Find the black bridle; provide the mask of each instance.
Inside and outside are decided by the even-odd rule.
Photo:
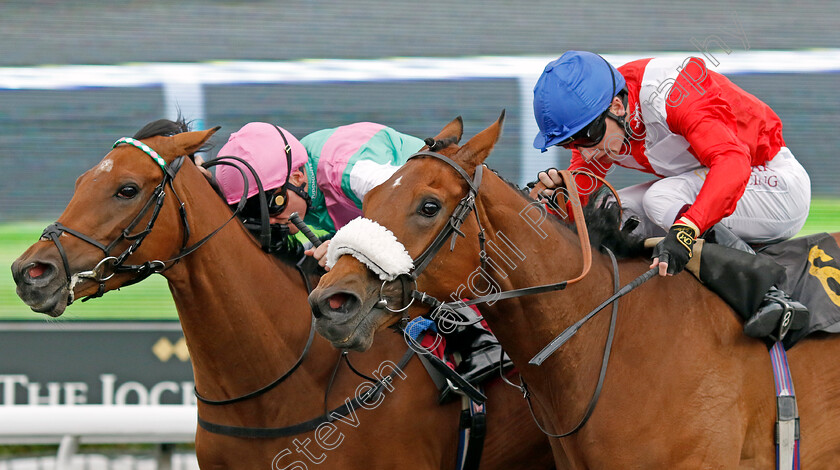
[[[121,285],[128,286],[140,282],[153,274],[162,272],[195,251],[219,232],[240,213],[245,206],[249,183],[244,169],[235,164],[221,159],[232,159],[244,164],[254,176],[257,186],[262,191],[261,181],[252,166],[238,157],[223,157],[203,165],[207,168],[217,165],[229,165],[237,169],[244,179],[244,193],[230,218],[203,238],[188,246],[191,231],[184,203],[174,188],[173,181],[183,164],[185,156],[178,156],[170,165],[154,150],[142,142],[133,138],[125,137],[116,141],[112,148],[125,144],[132,145],[150,156],[162,169],[163,177],[139,212],[117,238],[106,245],[85,234],[57,222],[47,226],[41,236],[41,240],[53,242],[58,250],[64,267],[72,303],[73,287],[73,277],[65,251],[60,241],[61,234],[68,233],[102,250],[105,256],[90,271],[84,271],[74,274],[79,279],[88,279],[100,284],[97,292],[86,297],[82,301],[103,296],[105,292],[105,282],[117,274],[134,273],[134,277]],[[177,200],[181,224],[184,229],[181,247],[175,256],[167,260],[155,260],[133,265],[125,264],[127,259],[138,249],[147,236],[151,233],[165,201],[167,185]],[[262,229],[259,237],[262,245],[266,246],[270,237],[266,201],[261,197]],[[124,240],[132,242],[120,255],[112,256],[111,251]],[[131,233],[151,209],[151,216],[144,229],[136,233]],[[110,274],[105,274],[106,267],[110,268]]]
[[[449,158],[439,153],[431,151],[420,151],[410,156],[408,160],[424,157],[432,157],[445,163],[455,170],[468,185],[468,193],[458,203],[446,224],[431,243],[418,257],[413,260],[413,267],[407,275],[413,280],[417,279],[443,246],[447,239],[455,234],[461,237],[466,237],[460,228],[470,213],[475,211],[476,198],[481,184],[483,173],[483,165],[478,165],[472,178],[462,167]],[[476,211],[475,217],[479,227],[479,238],[482,266],[486,264],[485,239],[484,231]],[[457,238],[453,237],[450,246],[450,252],[454,249]]]
[[[486,237],[476,209],[476,200],[481,183],[484,165],[478,165],[475,170],[475,176],[471,178],[467,172],[459,165],[449,158],[439,153],[430,151],[421,151],[410,156],[408,160],[423,157],[431,157],[441,161],[453,168],[468,185],[468,193],[459,202],[447,222],[430,244],[421,254],[414,259],[414,267],[405,275],[414,283],[450,237],[453,237],[450,246],[450,252],[454,249],[456,239],[453,235],[466,237],[460,228],[470,213],[474,213],[479,229],[478,237],[479,243],[479,255],[482,268],[486,271],[487,257],[485,246]],[[410,294],[411,299],[420,301],[437,310],[443,309],[451,311],[458,311],[456,309],[489,302],[565,289],[568,284],[582,279],[582,275],[577,278],[546,285],[529,287],[490,294],[470,300],[444,303],[434,297],[416,289],[412,290]]]
[[[134,273],[134,277],[123,285],[130,285],[141,281],[153,274],[167,269],[167,263],[173,263],[190,253],[207,240],[204,239],[192,247],[187,247],[190,231],[184,204],[175,190],[172,182],[183,164],[184,156],[176,157],[171,164],[167,164],[153,149],[136,139],[125,137],[116,141],[112,148],[124,144],[133,145],[151,157],[163,171],[163,177],[139,212],[117,238],[106,245],[78,231],[56,222],[46,227],[41,236],[41,240],[52,241],[60,254],[65,272],[72,303],[73,289],[73,277],[65,251],[60,241],[61,234],[68,233],[103,251],[105,257],[97,263],[93,269],[75,274],[78,279],[88,279],[100,284],[97,292],[84,298],[83,301],[103,296],[105,289],[105,282],[116,274]],[[167,261],[153,260],[137,265],[126,265],[126,261],[141,245],[152,229],[164,204],[166,194],[165,189],[168,184],[179,203],[179,211],[184,231],[182,245],[179,255]],[[112,257],[111,252],[124,240],[132,243],[120,254]],[[130,233],[135,229],[151,209],[151,215],[144,229],[135,233]],[[111,274],[105,274],[106,267],[111,269]]]

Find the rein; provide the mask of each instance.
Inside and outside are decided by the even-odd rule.
[[[317,429],[321,424],[335,421],[352,413],[369,400],[378,398],[385,388],[389,388],[399,370],[403,370],[415,353],[413,349],[409,348],[398,363],[396,369],[389,374],[373,384],[364,394],[345,400],[344,404],[330,411],[325,410],[324,414],[304,422],[289,426],[276,428],[264,428],[224,425],[208,422],[198,416],[198,424],[204,429],[212,433],[235,437],[252,438],[276,438],[292,436]],[[342,353],[331,378],[330,385],[326,390],[324,399],[325,405],[338,366],[345,355]]]
[[[292,436],[317,429],[321,424],[334,421],[350,414],[372,398],[377,398],[382,391],[382,387],[388,388],[396,375],[396,370],[380,380],[376,380],[360,372],[351,364],[346,349],[340,354],[324,393],[324,413],[320,416],[301,423],[283,427],[268,428],[224,425],[207,421],[198,416],[198,424],[208,432],[228,436],[250,438],[276,438]],[[342,359],[355,374],[373,384],[364,395],[345,400],[345,404],[327,412],[327,401]],[[195,387],[194,393],[198,400],[209,405],[226,405],[246,400],[261,395],[274,388],[290,376],[302,363],[309,350],[314,338],[314,316],[312,316],[309,336],[304,350],[296,363],[285,373],[273,382],[257,390],[238,397],[222,400],[210,400],[200,395]],[[289,217],[316,247],[322,242],[300,218],[296,212]],[[296,265],[308,292],[313,290],[303,266],[304,257]],[[396,367],[400,370],[404,369],[414,354],[414,350],[410,346]],[[235,159],[251,168],[248,163],[237,157],[220,157]],[[254,173],[258,187],[262,188],[259,177]],[[217,162],[214,164],[231,164],[227,162]]]
[[[548,431],[541,425],[534,412],[532,403],[530,397],[530,392],[524,380],[520,375],[520,385],[511,384],[520,390],[527,402],[533,420],[540,430],[547,436],[553,438],[561,438],[569,436],[580,430],[586,423],[591,416],[599,399],[606,373],[614,337],[618,308],[618,297],[614,296],[607,300],[613,304],[610,323],[604,349],[601,367],[596,387],[582,418],[571,430],[560,434],[555,434]],[[619,292],[619,273],[617,261],[612,251],[605,247],[612,263],[613,269],[614,291]],[[599,311],[609,303],[604,302],[596,311]]]
[[[204,420],[201,416],[196,416],[200,427],[211,433],[235,437],[252,438],[276,438],[292,436],[317,429],[321,424],[345,417],[371,398],[378,398],[383,388],[388,388],[397,372],[395,371],[378,381],[362,374],[353,367],[345,351],[340,354],[324,394],[324,412],[321,416],[290,426],[269,428],[265,427],[235,426],[216,423]],[[355,374],[374,384],[365,394],[346,400],[345,404],[327,412],[327,400],[342,358]],[[194,394],[200,402],[213,406],[229,405],[260,396],[273,389],[290,377],[302,364],[308,354],[314,339],[315,327],[314,315],[311,320],[307,342],[296,362],[283,374],[272,382],[254,391],[228,399],[214,400],[204,397],[194,386]],[[208,168],[218,165],[232,166],[240,172],[244,182],[243,194],[235,212],[234,217],[244,208],[249,184],[244,169],[229,160],[233,160],[245,166],[253,176],[260,195],[264,193],[263,186],[258,174],[249,162],[237,156],[221,156],[211,161],[205,162],[204,167]],[[264,250],[270,245],[269,217],[267,203],[264,197],[259,197],[261,219],[259,241]],[[307,291],[311,293],[312,287],[303,265],[304,257],[295,265],[302,278]],[[321,242],[295,213],[296,219],[302,225],[301,229],[317,247]],[[415,352],[410,347],[398,364],[398,369],[403,370]],[[286,142],[286,151],[291,150]],[[289,157],[287,165],[291,165]],[[285,142],[285,136],[280,132]]]
[[[538,180],[527,183],[526,187],[531,190],[529,194],[532,198],[537,199],[541,197],[548,202],[549,206],[560,213],[559,215],[566,221],[569,215],[561,216],[568,203],[572,203],[571,198],[562,190],[566,189],[565,185],[558,187],[551,196],[542,196],[543,190],[548,189],[543,183]],[[579,169],[568,170],[569,175],[584,175],[589,178],[593,178],[608,189],[615,200],[616,204],[619,209],[619,220],[623,219],[623,211],[620,197],[615,187],[604,178],[588,171]],[[569,181],[568,176],[562,175],[563,171],[554,169],[563,176],[563,182]],[[556,199],[559,197],[563,197],[562,203]],[[577,191],[577,184],[573,190]]]

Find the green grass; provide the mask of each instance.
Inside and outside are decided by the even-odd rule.
[[[816,233],[826,232],[831,233],[840,231],[840,199],[834,198],[816,198],[812,200],[808,218],[805,225],[799,235],[806,235]]]
[[[165,279],[161,276],[155,275],[140,283],[117,291],[110,292],[103,297],[86,302],[76,302],[68,308],[63,317],[70,320],[177,320],[177,314]],[[45,316],[33,312],[20,301],[16,294],[9,267],[13,261],[38,239],[42,230],[50,222],[22,222],[19,223],[0,224],[0,320],[44,320]],[[800,235],[805,235],[814,233],[840,231],[840,199],[830,198],[815,198],[812,203],[808,219]]]

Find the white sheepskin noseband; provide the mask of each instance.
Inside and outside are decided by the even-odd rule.
[[[378,275],[382,281],[392,281],[402,274],[408,274],[413,267],[413,261],[403,244],[399,242],[391,231],[374,221],[363,217],[358,217],[337,231],[335,235],[331,240],[327,250],[327,267],[332,268],[340,256],[348,254],[354,257]]]

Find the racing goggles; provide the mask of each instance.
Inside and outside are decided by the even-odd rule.
[[[585,148],[593,147],[599,144],[603,139],[606,133],[606,119],[609,113],[608,109],[585,127],[570,137],[556,144],[558,146],[566,148],[573,149],[580,147]]]

